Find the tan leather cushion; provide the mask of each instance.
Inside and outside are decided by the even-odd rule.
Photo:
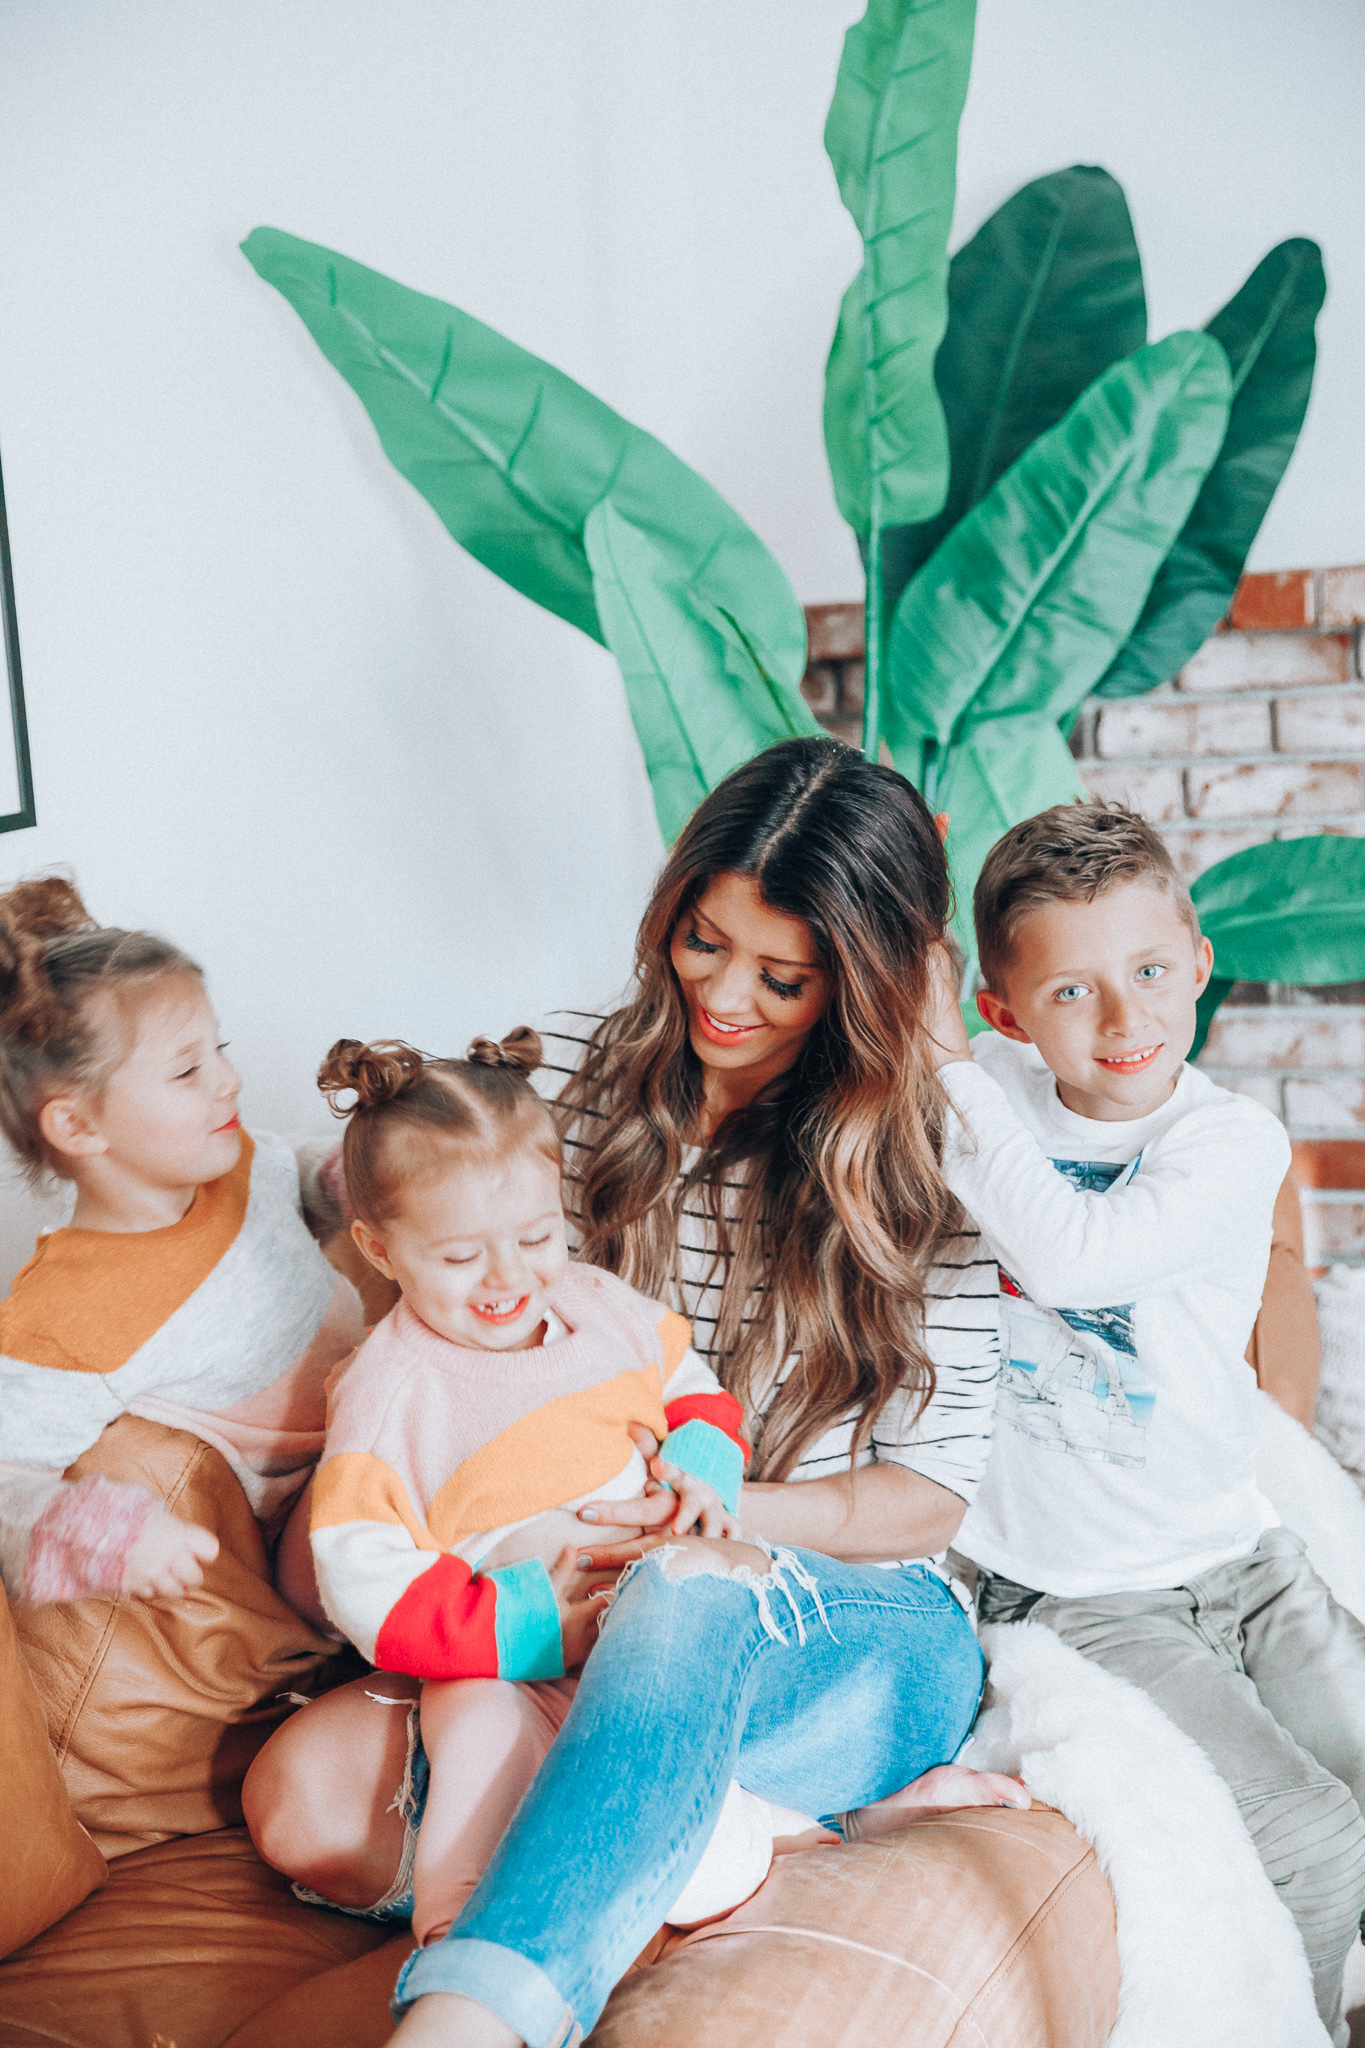
[[[49,1744],[42,1707],[21,1654],[14,1622],[4,1594],[0,1589],[0,1843],[3,1847],[3,1875],[0,1879],[0,1958],[60,1919],[103,1881],[105,1861],[72,1816],[69,1800]]]
[[[754,1899],[717,1926],[670,1939],[656,1961],[632,1971],[617,1989],[590,2039],[589,2048],[639,2048],[649,2043],[713,2044],[720,2048],[983,2048],[1101,2048],[1116,2016],[1119,1975],[1112,1896],[1092,1852],[1059,1814],[1039,1808],[1025,1815],[989,1809],[922,1822],[889,1842],[782,1857]],[[397,1941],[266,2006],[229,2038],[228,2048],[379,2048],[391,2037],[387,2001],[410,1943]]]
[[[217,2048],[244,2016],[324,1972],[330,1973],[388,1938],[386,1929],[294,1901],[285,1880],[262,1865],[241,1828],[162,1844],[126,1855],[112,1866],[106,1885],[65,1920],[0,1965],[0,2045],[9,2048]],[[278,2036],[272,2048],[289,2048]]]
[[[760,1892],[723,1922],[671,1942],[657,1962],[634,1972],[618,1987],[590,2038],[593,2048],[637,2048],[644,2042],[720,2040],[730,2048],[767,2048],[776,2043],[828,2048],[981,2048],[1101,2048],[1116,2018],[1119,1974],[1112,1895],[1092,1852],[1062,1816],[1044,1808],[1022,1814],[983,1808],[922,1822],[886,1843],[781,1857]]]
[[[177,1601],[151,1603],[92,1598],[45,1607],[17,1606],[14,1617],[74,1813],[110,1859],[171,1836],[198,1833],[241,1822],[240,1785],[246,1769],[268,1732],[289,1709],[284,1693],[318,1691],[335,1673],[336,1649],[295,1616],[270,1586],[265,1546],[241,1488],[221,1455],[190,1434],[124,1415],[68,1471],[72,1478],[91,1472],[143,1484],[180,1516],[213,1529],[223,1546],[200,1591]]]
[[[1261,1387],[1309,1431],[1313,1430],[1320,1375],[1320,1330],[1311,1280],[1305,1268],[1302,1215],[1297,1183],[1290,1174],[1282,1185],[1275,1204],[1271,1253],[1261,1307],[1246,1354]]]

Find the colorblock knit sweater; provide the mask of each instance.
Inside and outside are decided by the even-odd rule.
[[[585,1532],[568,1518],[586,1500],[638,1497],[649,1474],[627,1426],[641,1423],[662,1440],[662,1456],[710,1484],[733,1508],[746,1455],[739,1406],[692,1350],[689,1323],[598,1268],[571,1265],[551,1301],[562,1335],[536,1348],[501,1353],[461,1347],[434,1333],[404,1301],[374,1330],[339,1380],[312,1503],[312,1544],[323,1605],[334,1622],[377,1667],[431,1679],[498,1676],[521,1681],[557,1677],[562,1673],[560,1617],[546,1562]]]
[[[324,1440],[327,1377],[364,1334],[355,1291],[329,1266],[304,1222],[299,1161],[282,1139],[244,1134],[235,1169],[199,1188],[184,1218],[163,1230],[123,1233],[67,1228],[43,1236],[0,1309],[0,1577],[12,1598],[50,1601],[118,1591],[128,1552],[157,1503],[144,1489],[91,1476],[70,1484],[60,1474],[96,1442],[106,1425],[125,1412],[192,1432],[222,1452],[266,1527],[278,1526],[304,1485]]]

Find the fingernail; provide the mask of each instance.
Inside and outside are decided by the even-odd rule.
[[[579,1511],[581,1519],[591,1523],[597,1521],[598,1517],[596,1511],[589,1509],[584,1509]]]
[[[587,1569],[591,1568],[593,1561],[591,1556],[587,1554],[579,1554],[576,1560],[576,1565],[578,1569]]]

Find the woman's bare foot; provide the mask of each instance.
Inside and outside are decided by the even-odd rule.
[[[464,1995],[451,1993],[430,1993],[416,2000],[391,2038],[390,2048],[523,2048],[522,2037],[489,2009]]]
[[[849,1812],[843,1822],[846,1841],[873,1841],[899,1831],[917,1820],[969,1807],[1003,1806],[1026,1810],[1033,1802],[1020,1780],[1002,1774],[975,1772],[960,1765],[936,1766],[900,1790],[875,1803]]]

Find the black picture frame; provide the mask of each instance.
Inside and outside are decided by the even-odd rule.
[[[34,827],[36,816],[19,645],[17,617],[2,470],[0,470],[0,610],[2,614],[16,783],[20,808],[14,812],[0,816],[0,833]],[[0,736],[0,752],[5,743]]]

